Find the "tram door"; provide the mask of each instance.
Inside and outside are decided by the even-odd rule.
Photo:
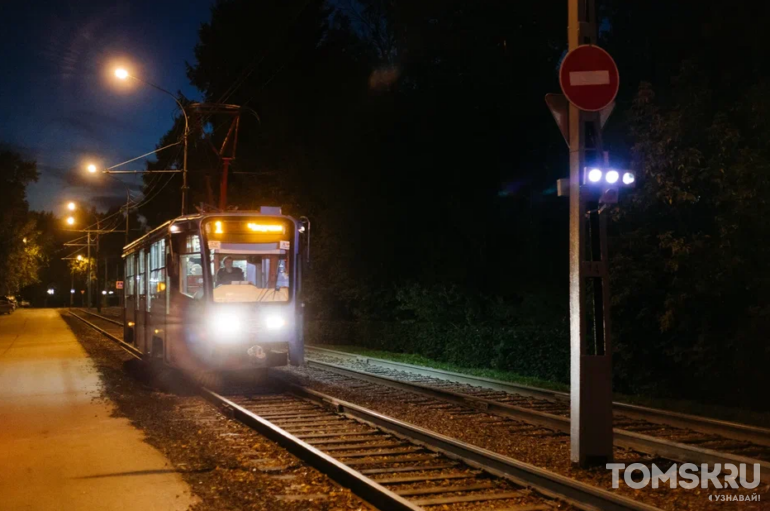
[[[147,265],[148,282],[146,300],[145,338],[146,348],[145,353],[151,351],[157,351],[153,344],[155,339],[162,342],[166,335],[166,315],[167,305],[166,300],[167,294],[166,289],[167,285],[166,276],[166,239],[161,239],[151,244],[148,252]],[[152,357],[158,357],[160,353],[152,353]]]
[[[137,348],[143,353],[147,353],[146,338],[146,332],[147,288],[147,259],[145,250],[141,249],[138,254],[136,283],[137,288],[135,328],[136,344]]]
[[[136,255],[132,253],[125,257],[125,267],[124,298],[125,316],[124,320],[126,325],[124,329],[126,333],[124,340],[129,343],[135,344],[135,328],[131,325],[135,325],[136,309]]]

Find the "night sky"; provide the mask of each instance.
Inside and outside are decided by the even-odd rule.
[[[84,167],[88,161],[106,167],[152,151],[162,135],[171,127],[176,106],[172,98],[143,85],[118,82],[112,73],[117,63],[125,65],[131,73],[174,92],[180,89],[188,98],[199,99],[201,94],[187,82],[185,62],[194,62],[193,52],[200,24],[209,20],[211,0],[133,0],[111,1],[81,0],[33,0],[25,2],[0,2],[0,133],[0,144],[37,161],[41,179],[29,188],[28,197],[32,209],[60,212],[63,201],[75,199],[102,209],[125,200],[125,189],[107,176],[86,174]],[[124,180],[138,191],[140,178],[127,176]],[[125,169],[144,169],[144,161],[138,161]]]

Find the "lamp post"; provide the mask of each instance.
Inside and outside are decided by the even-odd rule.
[[[125,237],[125,245],[128,245],[129,237],[129,227],[130,201],[130,191],[128,185],[119,179],[112,176],[110,172],[106,170],[102,170],[101,173],[107,175],[113,179],[121,184],[125,189],[126,193],[126,201],[125,212],[126,216]],[[89,173],[94,174],[98,171],[97,167],[93,164],[88,164],[87,169]]]
[[[187,174],[188,143],[189,125],[188,117],[184,107],[176,96],[167,90],[152,83],[132,75],[125,68],[119,68],[115,70],[115,75],[118,79],[123,80],[130,78],[153,88],[172,97],[179,107],[182,112],[185,122],[185,126],[183,136],[183,163],[182,174],[183,176],[181,213],[183,217],[186,212]]]

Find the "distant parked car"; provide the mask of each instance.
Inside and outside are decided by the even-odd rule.
[[[0,314],[11,314],[15,309],[15,304],[6,298],[0,296]]]

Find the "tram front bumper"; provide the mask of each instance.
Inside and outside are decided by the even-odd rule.
[[[210,355],[211,365],[224,370],[236,370],[254,367],[274,367],[287,365],[289,342],[265,342],[259,343],[248,342],[235,344],[214,346]]]

